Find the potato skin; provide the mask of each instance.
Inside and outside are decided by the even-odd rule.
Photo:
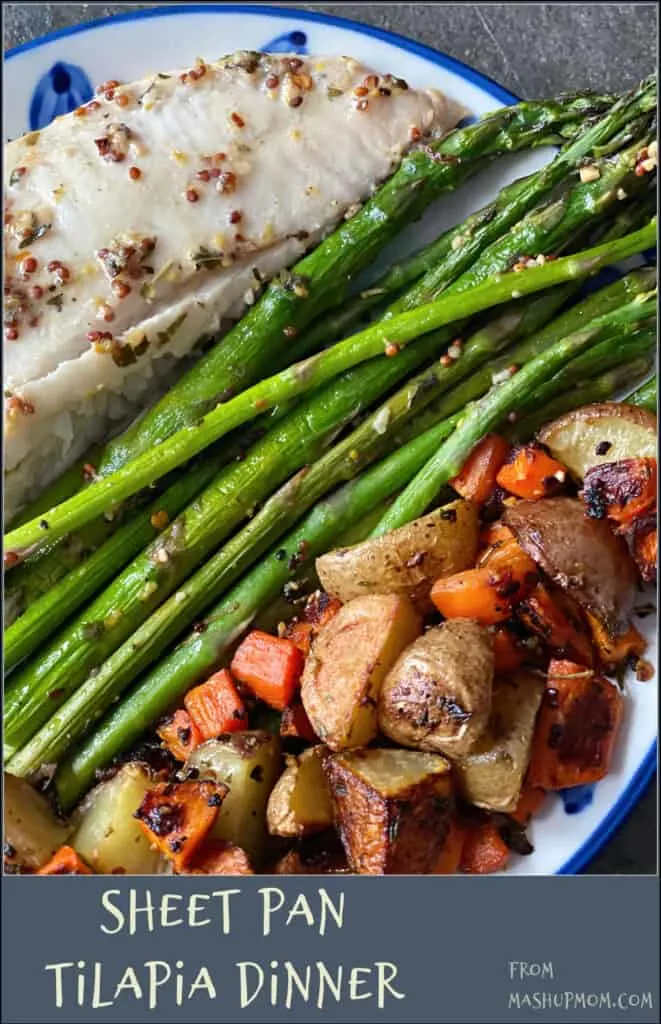
[[[348,602],[320,632],[314,641],[305,665],[301,683],[301,699],[313,729],[322,741],[333,751],[366,745],[377,735],[377,702],[383,679],[400,654],[419,634],[422,628],[420,618],[406,596],[391,595],[367,595]]]
[[[267,807],[267,826],[270,834],[286,837],[300,837],[330,827],[332,823],[332,808],[326,780],[323,770],[323,762],[329,750],[321,744],[303,751],[297,758],[286,754],[286,768],[271,792]]]
[[[381,537],[373,538],[356,545],[329,552],[316,560],[317,573],[325,590],[345,603],[368,593],[394,593],[406,595],[423,611],[430,608],[429,593],[435,579],[467,568],[474,563],[478,545],[479,527],[477,506],[468,501],[457,500]]]
[[[489,718],[494,670],[494,657],[491,639],[485,629],[471,619],[454,619],[430,629],[405,650],[387,676],[381,691],[378,709],[380,731],[396,742],[415,749],[460,757],[471,749],[486,727]]]
[[[479,807],[505,813],[513,811],[517,804],[530,759],[535,723],[544,691],[543,679],[526,670],[518,670],[506,678],[498,679],[494,685],[491,716],[487,729],[471,752],[454,762],[458,788],[467,800]]]
[[[565,464],[575,478],[582,480],[590,468],[601,463],[646,456],[656,456],[657,446],[657,420],[653,413],[643,408],[623,403],[597,403],[574,410],[547,424],[538,434],[538,440],[548,448],[555,457]]]
[[[583,608],[591,612],[604,626],[611,635],[626,632],[635,601],[637,578],[636,569],[625,541],[615,535],[605,521],[586,517],[582,503],[574,498],[560,497],[534,501],[522,501],[505,510],[504,523],[511,528],[521,546],[536,561],[552,580],[569,592]]]
[[[373,748],[347,751],[329,757],[325,764],[335,812],[335,821],[351,870],[359,874],[425,874],[431,872],[445,841],[452,811],[452,778],[449,763],[442,757],[410,751]]]

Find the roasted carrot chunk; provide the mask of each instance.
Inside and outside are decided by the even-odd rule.
[[[623,699],[617,687],[583,666],[569,661],[551,661],[546,690],[536,725],[528,781],[530,786],[551,790],[560,789],[596,782],[607,774],[623,710]]]
[[[538,447],[530,444],[515,451],[513,459],[501,467],[497,477],[497,484],[510,493],[520,498],[532,500],[541,498],[557,493],[567,479],[567,468]]]
[[[514,539],[494,545],[486,550],[479,560],[479,567],[488,566],[491,570],[510,569],[520,575],[529,575],[536,578],[538,574],[538,568],[534,561]]]
[[[542,583],[538,583],[519,608],[517,615],[521,622],[532,632],[542,638],[544,642],[560,654],[565,654],[584,665],[591,666],[593,661],[592,649],[589,638],[581,631],[578,624],[571,621],[558,600],[554,600],[549,591]]]
[[[315,627],[310,622],[297,621],[290,624],[287,629],[286,634],[286,638],[290,639],[301,651],[306,658],[310,652],[315,633]]]
[[[655,583],[657,575],[658,547],[656,526],[649,526],[644,529],[634,529],[632,550],[634,559],[638,568],[642,581],[646,583]]]
[[[458,873],[461,865],[463,849],[467,833],[466,828],[455,819],[451,818],[449,830],[442,850],[431,874],[441,874],[446,875]]]
[[[614,463],[603,463],[592,467],[586,474],[584,479],[583,498],[589,516],[596,518],[608,518],[616,524],[620,532],[628,532],[633,526],[636,520],[650,512],[656,504],[657,480],[657,460],[651,457],[625,459]]]
[[[202,742],[204,737],[185,709],[178,709],[174,714],[159,725],[157,732],[166,747],[175,758],[180,761],[185,761],[191,752]]]
[[[523,599],[537,578],[537,570],[533,563],[525,556],[526,561],[512,562],[501,568],[492,568],[491,563],[482,568],[470,570],[439,578],[434,584],[431,591],[432,602],[445,618],[472,618],[486,626],[504,621],[512,616],[515,605]]]
[[[518,642],[513,632],[506,627],[500,626],[494,630],[492,637],[495,665],[495,673],[504,674],[517,668],[524,662],[526,654],[525,650]]]
[[[184,703],[192,722],[205,741],[225,733],[246,730],[248,720],[246,710],[228,670],[223,669],[213,675],[204,683],[190,690],[184,699]]]
[[[271,707],[282,710],[290,703],[299,684],[304,664],[304,657],[301,651],[290,639],[274,637],[266,633],[256,630],[249,634],[236,650],[231,666],[231,670],[236,679],[250,687],[256,695]]]
[[[134,815],[150,840],[155,845],[171,860],[176,871],[182,871],[189,863],[204,840],[215,821],[227,790],[226,786],[210,782],[189,781],[175,784],[163,783],[147,791],[140,806]]]
[[[300,699],[295,698],[292,703],[283,710],[280,725],[280,736],[285,737],[297,738],[314,744],[320,742],[311,724]]]
[[[65,845],[60,847],[48,862],[40,868],[37,874],[42,875],[89,875],[93,873],[89,867],[85,864],[74,849],[70,846]]]
[[[525,826],[531,818],[542,805],[547,795],[545,790],[532,786],[526,783],[522,790],[516,807],[514,811],[510,812],[510,816],[521,825]]]
[[[488,549],[514,540],[514,535],[511,530],[500,521],[496,521],[482,526],[480,533],[480,547]]]
[[[495,488],[498,473],[508,457],[510,450],[509,444],[501,437],[495,434],[487,434],[475,447],[464,464],[459,474],[451,480],[450,484],[459,495],[478,504],[485,503]]]
[[[463,845],[460,868],[462,873],[471,874],[488,874],[503,870],[509,860],[509,850],[495,825],[485,824],[473,828],[468,832]]]
[[[612,637],[596,617],[587,612],[587,617],[592,634],[593,640],[599,656],[599,661],[606,671],[610,671],[627,662],[631,658],[639,658],[644,654],[647,648],[647,644],[644,638],[633,624],[624,634]]]
[[[250,875],[254,874],[247,854],[243,849],[229,842],[218,839],[206,839],[190,861],[184,873],[200,875]]]

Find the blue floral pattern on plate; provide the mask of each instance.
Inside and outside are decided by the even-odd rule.
[[[91,99],[93,95],[93,88],[87,75],[79,66],[63,62],[57,62],[42,76],[34,90],[29,111],[29,126],[32,131],[42,129],[56,117],[70,112]]]
[[[306,33],[300,30],[295,30],[279,35],[262,46],[262,52],[282,53],[293,52],[303,54],[308,54]]]

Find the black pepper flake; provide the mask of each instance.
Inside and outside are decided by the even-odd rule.
[[[35,215],[33,213],[32,218],[32,225],[19,243],[18,248],[21,249],[29,246],[46,235],[52,226],[50,223],[39,224]]]
[[[11,858],[15,856],[15,850],[13,846],[7,840],[3,844],[3,855],[7,858]]]
[[[274,557],[279,561],[285,560],[287,556],[287,553],[285,549],[280,549],[275,552]]]
[[[450,522],[456,522],[457,517],[457,513],[455,509],[442,509],[440,513],[440,519]]]
[[[210,807],[220,807],[223,801],[221,796],[217,793],[210,796],[207,801],[207,805]]]
[[[612,446],[611,442],[605,440],[598,443],[595,448],[595,454],[598,456],[606,455]]]
[[[42,530],[48,530],[49,528],[49,523],[44,519],[40,521],[39,525]]]
[[[262,782],[264,778],[264,768],[260,765],[256,765],[253,769],[250,774],[250,778],[254,781],[258,782]]]
[[[202,622],[198,622],[193,625],[193,632],[197,635],[201,635],[206,631],[208,627],[206,623]]]

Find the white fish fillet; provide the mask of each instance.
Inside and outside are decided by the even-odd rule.
[[[409,89],[398,79],[372,71],[354,59],[239,54],[215,64],[198,64],[184,73],[158,74],[129,85],[110,83],[85,107],[7,145],[5,155],[5,509],[9,517],[97,440],[162,393],[171,367],[252,301],[259,282],[295,261],[391,173],[413,138],[450,129],[465,112],[437,91]]]

